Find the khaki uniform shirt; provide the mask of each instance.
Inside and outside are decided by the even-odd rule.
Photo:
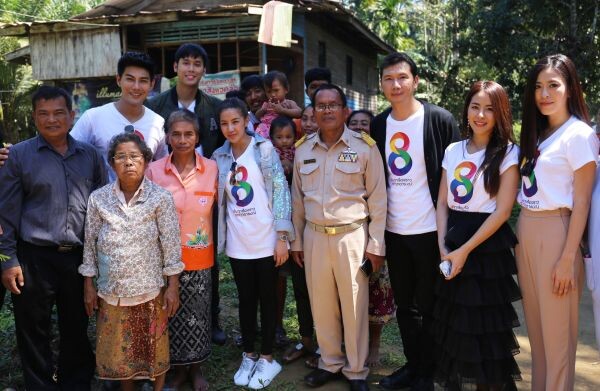
[[[385,255],[384,234],[387,210],[387,196],[382,158],[374,143],[370,145],[366,140],[371,140],[368,135],[364,136],[345,127],[343,134],[337,142],[330,148],[320,139],[320,131],[311,135],[296,148],[292,186],[292,219],[297,239],[291,244],[292,251],[302,251],[302,236],[307,221],[320,225],[331,226],[349,224],[368,217],[368,239],[367,252],[377,255]]]

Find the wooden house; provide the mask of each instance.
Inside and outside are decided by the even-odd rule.
[[[290,97],[300,103],[305,101],[303,77],[305,70],[318,66],[331,68],[334,83],[342,86],[347,93],[350,107],[375,110],[378,85],[377,55],[388,53],[394,49],[381,40],[337,1],[286,0],[293,5],[292,34],[293,43],[290,48],[265,45],[257,41],[261,15],[254,14],[267,2],[262,0],[241,1],[221,0],[110,0],[67,21],[22,23],[2,26],[0,35],[28,37],[30,46],[6,57],[10,60],[17,61],[25,59],[31,63],[34,79],[61,83],[80,83],[87,80],[110,80],[116,74],[116,63],[122,52],[133,50],[148,52],[156,62],[159,73],[168,78],[174,77],[173,60],[175,51],[182,43],[193,42],[202,44],[209,54],[208,73],[238,69],[242,77],[254,73],[263,73],[269,70],[279,70],[286,73],[290,82]],[[105,90],[104,94],[109,96],[115,93]]]

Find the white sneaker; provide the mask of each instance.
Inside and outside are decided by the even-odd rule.
[[[264,358],[260,358],[257,363],[253,374],[248,385],[248,387],[255,390],[262,389],[268,386],[282,369],[281,365],[274,360],[274,359],[270,362]]]
[[[257,361],[256,361],[251,358],[244,352],[242,356],[242,361],[240,366],[238,370],[234,376],[234,383],[238,386],[247,386],[254,371],[257,365]]]

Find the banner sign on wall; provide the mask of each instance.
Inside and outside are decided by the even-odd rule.
[[[107,78],[105,79],[86,79],[77,81],[63,82],[57,82],[57,86],[63,88],[72,96],[73,108],[75,112],[75,121],[80,118],[83,113],[90,108],[100,106],[110,102],[117,101],[121,96],[121,89],[117,84],[115,78]],[[157,74],[154,89],[148,94],[148,99],[156,95],[160,92],[160,84],[161,76]]]
[[[239,70],[231,70],[229,71],[225,71],[213,74],[205,74],[200,83],[199,87],[203,92],[221,99],[225,99],[225,94],[230,91],[237,90],[240,88],[240,74]]]

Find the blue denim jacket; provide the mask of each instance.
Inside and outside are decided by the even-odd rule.
[[[255,159],[262,172],[264,179],[269,201],[269,208],[273,211],[275,230],[287,232],[290,241],[294,241],[294,230],[291,221],[291,199],[289,189],[279,157],[271,142],[256,134],[252,134],[256,142],[253,147]],[[224,253],[227,234],[226,230],[227,196],[225,190],[226,183],[233,160],[230,142],[226,141],[223,146],[215,150],[211,158],[217,162],[219,174],[218,193],[218,244],[217,249],[218,253]]]

